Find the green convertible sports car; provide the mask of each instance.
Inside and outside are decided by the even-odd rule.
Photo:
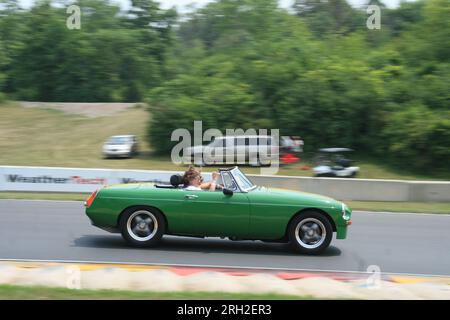
[[[93,225],[111,232],[120,232],[125,240],[132,245],[141,247],[157,245],[164,234],[171,235],[201,237],[227,237],[232,240],[260,240],[270,242],[288,242],[298,251],[302,253],[317,254],[323,252],[329,245],[335,231],[337,239],[346,239],[347,226],[351,224],[351,210],[343,203],[324,196],[294,191],[255,186],[238,168],[220,169],[220,188],[215,191],[197,191],[187,190],[181,186],[181,176],[173,174],[169,185],[162,185],[143,183],[107,186],[93,193],[85,203],[86,213]]]

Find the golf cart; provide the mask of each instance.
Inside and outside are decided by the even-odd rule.
[[[347,148],[324,148],[318,150],[316,157],[316,165],[313,169],[314,173],[316,177],[355,177],[359,171],[359,167],[351,166],[354,160],[351,160],[347,157],[345,155],[354,150]]]

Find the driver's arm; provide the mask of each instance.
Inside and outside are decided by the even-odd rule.
[[[201,187],[202,190],[214,191],[216,190],[217,182],[219,175],[219,173],[215,172],[213,172],[212,175],[212,181],[210,182],[206,182],[202,183],[200,187]]]
[[[215,172],[213,172],[212,175],[212,181],[210,183],[209,187],[209,191],[215,191],[216,189],[217,184],[217,180],[219,176],[219,173]]]

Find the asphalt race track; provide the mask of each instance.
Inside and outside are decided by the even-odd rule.
[[[322,256],[310,256],[294,254],[286,244],[270,244],[257,241],[248,241],[236,242],[218,239],[203,239],[176,237],[165,237],[159,247],[142,249],[131,248],[126,245],[119,234],[111,234],[91,226],[89,219],[85,216],[82,202],[56,201],[0,200],[0,259],[60,260],[81,261],[165,264],[236,267],[273,268],[346,271],[366,271],[369,265],[378,265],[382,272],[450,276],[450,215],[375,213],[354,211],[347,240],[333,240],[327,251]]]

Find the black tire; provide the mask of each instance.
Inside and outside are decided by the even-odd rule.
[[[166,229],[166,225],[165,220],[161,212],[154,208],[143,206],[133,207],[126,210],[122,215],[119,222],[119,226],[123,239],[131,245],[137,247],[152,247],[157,245],[160,241]],[[146,228],[137,225],[141,222],[145,224]],[[138,232],[133,232],[134,228]],[[147,222],[149,218],[151,222]]]
[[[305,211],[294,218],[291,222],[288,229],[288,235],[290,244],[295,251],[305,254],[317,255],[323,252],[329,245],[332,239],[333,233],[333,229],[331,224],[327,217],[320,213],[315,211]],[[310,238],[310,236],[307,232],[314,232],[314,238]],[[299,230],[305,225],[306,232]],[[309,239],[313,240],[310,243],[305,241]]]

